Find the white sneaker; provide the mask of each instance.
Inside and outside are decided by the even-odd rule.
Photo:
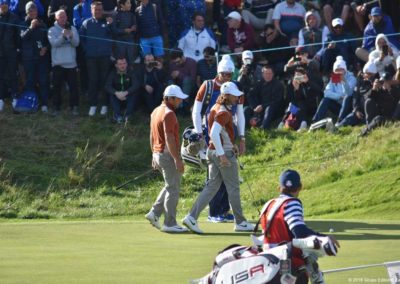
[[[97,107],[95,106],[91,106],[89,110],[89,111],[88,115],[92,117],[93,116],[95,115]]]
[[[278,129],[283,129],[284,127],[284,122],[280,122],[277,128]]]
[[[298,130],[297,131],[297,132],[301,132],[307,130],[308,126],[306,121],[302,121]]]
[[[196,219],[189,215],[187,215],[182,221],[183,225],[187,227],[190,230],[195,233],[199,234],[203,234],[203,231],[198,227],[198,223]]]
[[[159,221],[159,217],[155,215],[153,211],[148,212],[145,216],[145,217],[152,225],[158,229],[162,229],[161,228]]]
[[[246,221],[244,221],[239,224],[235,224],[234,229],[234,231],[238,232],[243,231],[253,231],[254,229],[254,225]]]
[[[328,118],[327,121],[326,126],[326,130],[331,133],[334,133],[336,130],[336,128],[331,118]]]
[[[4,102],[1,98],[0,100],[0,112],[3,111],[4,107]]]
[[[162,228],[163,233],[164,232],[171,233],[182,233],[190,231],[186,228],[182,227],[178,225],[173,226],[169,227],[164,225]]]
[[[106,115],[108,111],[108,107],[106,106],[102,106],[100,113],[100,115],[105,116]]]
[[[48,107],[45,105],[44,104],[41,108],[41,111],[44,113],[48,113]]]

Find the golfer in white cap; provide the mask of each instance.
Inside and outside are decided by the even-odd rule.
[[[184,99],[189,97],[181,91],[181,87],[174,85],[170,85],[165,89],[163,102],[151,113],[150,132],[150,144],[153,155],[152,163],[154,168],[160,170],[164,178],[165,184],[151,210],[145,216],[154,227],[168,233],[179,233],[186,232],[187,229],[178,225],[176,221],[176,208],[178,203],[180,190],[181,177],[184,172],[184,165],[179,152],[180,147],[179,138],[179,124],[176,116],[174,112]],[[161,214],[165,215],[163,228],[161,228],[159,221]]]
[[[237,104],[240,98],[243,94],[233,82],[226,82],[221,87],[221,92],[215,104],[212,108],[208,118],[210,142],[207,152],[209,179],[207,183],[192,207],[191,212],[181,221],[192,231],[201,235],[202,231],[198,226],[197,220],[201,212],[207,205],[217,192],[224,181],[229,199],[235,219],[234,231],[252,231],[255,227],[250,223],[248,223],[242,212],[239,183],[238,164],[236,156],[237,148],[235,144],[233,119],[231,110],[232,106]]]

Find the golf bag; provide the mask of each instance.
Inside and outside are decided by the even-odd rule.
[[[248,247],[237,245],[232,245],[226,248],[217,255],[214,262],[213,270],[203,278],[192,281],[192,283],[203,284],[216,284],[231,283],[254,284],[294,284],[297,278],[296,273],[308,273],[312,284],[325,284],[322,272],[320,270],[317,262],[318,258],[326,255],[335,256],[337,252],[337,248],[328,237],[312,236],[304,239],[295,239],[291,242],[285,243],[276,247],[263,251],[257,246]],[[291,259],[293,246],[302,250],[306,265],[298,271],[292,271],[291,266]]]
[[[207,163],[205,159],[205,155],[201,155],[200,152],[205,150],[205,144],[204,139],[202,139],[200,135],[194,131],[194,127],[190,126],[185,129],[182,135],[183,141],[181,147],[181,156],[183,161],[189,166],[190,166],[202,169],[207,169]]]

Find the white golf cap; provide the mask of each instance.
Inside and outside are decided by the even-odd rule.
[[[363,68],[363,72],[365,73],[369,73],[376,74],[378,72],[377,67],[372,61],[368,61],[364,66]]]
[[[254,57],[252,51],[248,50],[246,50],[242,52],[242,60],[247,59],[253,59]]]
[[[167,87],[164,92],[164,97],[176,97],[182,99],[187,99],[188,97],[188,95],[184,94],[179,86],[175,85],[171,85]]]
[[[228,94],[239,97],[239,96],[243,95],[243,92],[240,91],[235,83],[231,82],[227,82],[223,84],[222,85],[220,89],[220,93],[223,94]]]
[[[339,26],[337,25],[343,26],[343,24],[344,24],[342,19],[340,18],[336,18],[332,20],[332,27]]]
[[[226,18],[227,20],[232,19],[239,20],[239,22],[242,18],[242,17],[239,12],[235,11],[234,11],[230,13],[229,13],[227,17]]]

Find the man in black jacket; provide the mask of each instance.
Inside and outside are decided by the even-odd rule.
[[[163,92],[166,86],[167,77],[168,75],[163,66],[162,62],[155,60],[155,57],[151,54],[149,54],[144,57],[144,65],[140,66],[138,70],[136,70],[140,85],[141,89],[139,93],[144,102],[147,110],[150,114],[161,102],[163,97]]]
[[[110,97],[110,99],[114,114],[113,118],[115,122],[119,123],[127,122],[132,114],[134,109],[134,105],[136,101],[135,94],[139,87],[139,83],[133,72],[127,68],[128,66],[127,60],[124,58],[120,58],[116,60],[115,68],[108,76],[105,88]],[[122,115],[121,106],[122,102],[126,102],[126,106],[125,115]]]
[[[269,66],[264,66],[262,70],[262,79],[258,81],[250,93],[247,99],[248,99],[249,106],[244,109],[246,124],[248,125],[252,116],[255,115],[260,117],[260,121],[263,128],[267,129],[271,127],[273,121],[283,115],[284,101],[284,86],[278,79],[274,78],[274,70]]]
[[[15,100],[16,99],[18,78],[17,77],[17,50],[19,42],[19,27],[18,29],[19,20],[17,16],[9,11],[9,0],[0,0],[0,113],[4,107],[4,100],[8,86],[11,90],[11,94]],[[7,83],[6,82],[6,77],[8,78]]]
[[[21,48],[22,60],[26,78],[25,91],[35,91],[36,84],[38,83],[39,87],[39,91],[41,107],[42,112],[48,112],[48,98],[49,90],[48,75],[50,67],[49,46],[47,35],[47,27],[42,20],[38,18],[38,10],[36,4],[31,1],[26,4],[26,11],[27,15],[25,20],[22,24],[20,36],[21,36]]]

